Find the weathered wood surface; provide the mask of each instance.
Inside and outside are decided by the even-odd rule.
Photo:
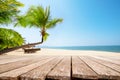
[[[72,75],[73,79],[77,78],[90,79],[98,79],[97,76],[97,74],[85,63],[81,60],[80,59],[79,57],[72,57]]]
[[[35,80],[33,79],[38,80],[45,80],[46,76],[50,70],[52,70],[57,63],[63,58],[59,57],[57,58],[56,58],[52,60],[51,60],[43,65],[40,66],[35,69],[32,70],[20,76],[20,79],[23,80]]]
[[[57,64],[55,68],[53,68],[53,69],[47,76],[48,79],[63,80],[70,80],[71,76],[71,57],[65,57],[59,64],[58,62],[58,66]]]
[[[79,57],[87,64],[97,73],[99,78],[104,79],[120,79],[120,73],[115,71],[115,70],[112,69],[108,67],[98,63],[92,60],[91,60],[87,57]]]
[[[114,63],[120,65],[120,60],[111,59],[107,57],[97,56],[93,56],[96,58],[100,59]]]
[[[19,56],[13,55],[15,56],[11,55],[0,55],[0,60],[5,59],[11,59],[17,57],[21,57]]]
[[[33,56],[27,56],[29,57],[24,56],[20,57],[22,56],[18,57],[14,57],[13,59],[13,57],[5,59],[1,59],[0,62],[0,64],[4,64],[13,62],[26,59],[35,57]]]
[[[111,56],[106,57],[104,56],[99,56],[101,57],[108,58],[114,60],[120,61],[120,57],[118,56],[115,57]]]
[[[0,65],[0,73],[1,73],[15,69],[28,65],[39,61],[47,58],[43,57],[36,57],[34,58],[30,58],[32,59],[27,58],[29,59],[25,59],[18,61],[9,63]]]
[[[118,72],[120,72],[120,66],[112,62],[102,60],[92,57],[87,57],[87,58],[97,62],[100,64],[104,65],[113,69],[117,71]]]
[[[54,58],[48,58],[50,59],[42,60],[40,61],[26,66],[16,69],[10,71],[0,74],[0,79],[5,80],[3,79],[10,80],[18,80],[18,76],[19,76],[27,72],[40,66],[44,64]]]
[[[109,57],[95,56],[59,56],[23,56],[13,56],[4,55],[0,56],[0,80],[76,80],[87,79],[96,80],[100,79],[115,80],[120,80],[120,64],[119,60],[120,60],[117,56],[117,60],[116,58]]]

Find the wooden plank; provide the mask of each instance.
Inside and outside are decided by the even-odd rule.
[[[115,63],[103,60],[92,57],[88,57],[89,59],[94,60],[94,61],[100,63],[98,64],[102,64],[115,70],[118,72],[120,72],[120,66],[115,64]]]
[[[54,68],[54,66],[63,58],[59,57],[57,58],[56,58],[39,67],[28,72],[20,76],[20,79],[23,80],[45,80],[46,76],[50,70]]]
[[[18,68],[29,65],[30,64],[34,63],[47,58],[48,57],[38,57],[34,58],[28,59],[30,58],[26,59],[25,59],[18,61],[9,63],[0,65],[0,73],[1,73],[12,70]]]
[[[120,56],[107,56],[107,58],[114,60],[120,61]],[[106,58],[106,56],[101,56],[104,57]]]
[[[81,78],[79,79],[98,79],[97,75],[87,64],[86,66],[86,62],[85,64],[82,60],[81,61],[79,57],[72,57],[72,78],[74,79],[78,78],[77,79]]]
[[[120,65],[120,61],[119,60],[115,60],[104,57],[100,56],[92,56],[95,58],[108,61],[116,64]]]
[[[96,62],[89,59],[87,58],[89,57],[81,57],[83,56],[79,57],[87,64],[97,73],[99,78],[102,79],[116,79],[114,80],[120,79],[120,73],[117,72],[108,67],[107,67]]]
[[[55,58],[53,56],[52,58],[50,57],[49,59],[45,59],[40,61],[26,66],[16,69],[15,69],[11,71],[10,71],[0,74],[0,80],[18,80],[19,76],[29,71],[42,65]],[[39,72],[39,71],[38,70],[38,72]]]
[[[12,59],[17,57],[21,57],[20,56],[12,55],[0,55],[0,60],[7,59]]]
[[[120,56],[102,56],[100,57],[106,58],[111,60],[118,61],[120,62]]]
[[[4,64],[12,62],[14,62],[25,59],[34,58],[35,58],[39,56],[23,56],[21,57],[22,56],[13,58],[4,59],[0,60],[0,64]]]
[[[66,57],[68,56],[64,57],[64,58],[53,70],[48,73],[47,78],[52,80],[56,79],[54,80],[70,80],[71,76],[71,57]]]

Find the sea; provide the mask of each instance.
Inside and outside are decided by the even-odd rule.
[[[54,47],[49,47],[51,46],[47,47],[49,46],[45,47],[45,45],[43,48],[58,49],[71,50],[88,50],[101,51],[114,52],[120,53],[120,45],[118,46],[68,46]]]

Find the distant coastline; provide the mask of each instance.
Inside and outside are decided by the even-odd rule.
[[[43,48],[47,48],[56,49],[60,49],[73,50],[88,50],[101,51],[114,52],[118,52],[119,54],[120,50],[120,45],[116,46],[68,46],[54,47],[41,47]]]

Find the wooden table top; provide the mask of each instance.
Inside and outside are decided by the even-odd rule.
[[[17,56],[3,55],[5,56],[0,56],[0,80],[76,80],[87,79],[96,80],[100,79],[100,80],[104,79],[111,80],[120,80],[120,58],[109,57],[97,56]]]

